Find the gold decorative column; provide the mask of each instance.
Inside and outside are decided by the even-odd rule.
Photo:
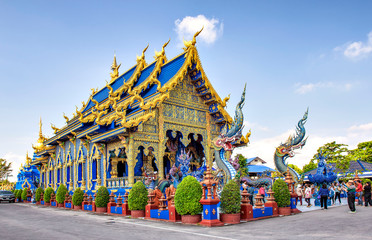
[[[134,183],[134,168],[135,164],[134,153],[134,138],[131,134],[129,137],[129,147],[127,163],[128,165],[128,179],[129,187],[132,187]]]
[[[163,110],[164,108],[162,103],[158,108],[158,124],[159,122],[158,133],[159,141],[157,159],[157,163],[159,174],[158,176],[160,180],[164,178],[164,164],[163,160],[165,149],[165,134],[164,125]]]

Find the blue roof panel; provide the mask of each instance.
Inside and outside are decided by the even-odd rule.
[[[169,62],[165,65],[162,67],[161,72],[158,77],[158,79],[161,83],[163,85],[169,81],[180,69],[184,63],[185,61],[185,53],[183,54]]]

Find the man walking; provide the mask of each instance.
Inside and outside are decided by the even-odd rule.
[[[347,189],[348,201],[348,205],[350,209],[350,213],[354,213],[356,212],[355,205],[355,197],[356,187],[354,186],[354,182],[351,180],[349,180],[347,184]]]

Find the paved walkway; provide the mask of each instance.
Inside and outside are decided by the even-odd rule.
[[[17,239],[116,239],[175,239],[179,240],[220,239],[314,239],[356,239],[360,240],[371,239],[369,224],[372,218],[372,208],[357,207],[357,214],[348,214],[348,207],[344,206],[331,208],[326,211],[312,211],[290,216],[266,219],[222,227],[211,228],[137,219],[132,219],[123,217],[103,215],[85,212],[37,206],[30,204],[4,204],[0,205],[0,240]]]

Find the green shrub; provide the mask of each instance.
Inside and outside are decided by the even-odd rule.
[[[128,201],[129,209],[132,210],[145,210],[148,198],[148,192],[146,188],[142,182],[140,181],[139,181],[135,183],[129,193],[128,197]]]
[[[278,207],[286,207],[290,205],[290,193],[287,184],[281,179],[279,179],[274,182],[272,190],[274,191],[274,196],[275,200],[277,203]]]
[[[22,191],[23,193],[22,189],[18,189],[20,190],[17,190],[17,196],[16,196],[18,200],[21,200],[22,198]]]
[[[240,188],[239,184],[235,181],[234,180],[230,180],[224,187],[221,194],[221,209],[224,213],[229,214],[235,214],[240,213],[241,205],[241,201]]]
[[[37,189],[35,195],[35,201],[38,202],[41,200],[41,193],[44,193],[44,190],[40,187],[38,188]]]
[[[83,201],[84,196],[84,192],[79,188],[77,188],[74,193],[72,197],[72,201],[74,206],[81,206]]]
[[[179,184],[174,197],[176,210],[181,215],[193,215],[200,214],[202,211],[202,206],[200,202],[199,202],[202,196],[202,188],[200,184],[195,178],[191,176],[187,176],[187,177],[183,179],[181,183]]]
[[[57,190],[56,199],[57,203],[61,204],[64,203],[67,191],[67,189],[65,185],[61,184],[58,188]]]
[[[21,194],[22,200],[26,201],[27,199],[27,190],[29,189],[25,188],[24,188],[22,192],[22,196]]]
[[[49,187],[45,190],[44,198],[44,202],[49,203],[50,203],[51,198],[51,194],[55,192],[54,191],[53,188]]]
[[[97,207],[107,207],[107,205],[109,201],[109,193],[106,187],[102,186],[97,190],[95,201],[96,208]]]

